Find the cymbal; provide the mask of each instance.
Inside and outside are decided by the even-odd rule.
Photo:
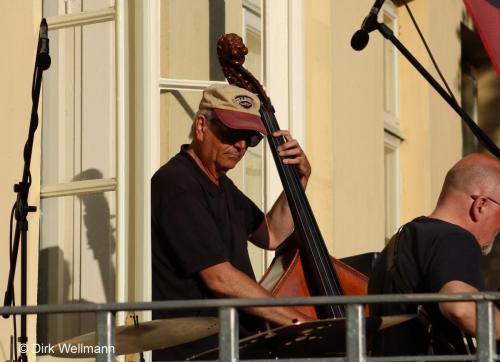
[[[337,357],[345,355],[346,347],[345,335],[346,325],[346,318],[337,318],[333,319],[327,319],[280,327],[245,338],[240,340],[239,349],[240,358],[244,359],[275,358],[308,358]],[[365,335],[369,338],[379,330],[387,328],[414,318],[414,314],[388,317],[365,317]],[[218,348],[216,348],[191,357],[187,360],[210,360],[218,358]]]
[[[185,318],[178,318],[155,320],[141,323],[137,326],[133,325],[120,326],[116,328],[116,334],[115,355],[121,355],[166,348],[186,343],[209,336],[218,332],[218,320],[214,317],[187,317]],[[96,333],[92,332],[58,343],[55,347],[52,355],[59,357],[79,358],[94,357],[97,348],[93,348],[96,344]]]

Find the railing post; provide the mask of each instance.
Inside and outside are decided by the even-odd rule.
[[[366,361],[366,347],[365,324],[362,305],[357,304],[347,305],[346,341],[346,362],[362,362]]]
[[[236,362],[239,358],[239,334],[238,313],[234,307],[223,307],[219,309],[219,362]]]
[[[493,362],[495,358],[496,341],[495,336],[495,311],[493,307],[493,303],[490,301],[478,301],[476,306],[477,316],[477,362]]]
[[[99,353],[96,353],[96,362],[115,362],[115,315],[111,312],[108,311],[104,312],[97,312],[97,341],[96,351]]]

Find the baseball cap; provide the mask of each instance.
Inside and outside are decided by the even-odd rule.
[[[212,109],[220,121],[226,126],[233,129],[250,130],[259,132],[267,136],[267,132],[261,119],[259,111],[260,107],[260,101],[256,95],[242,88],[236,86],[225,84],[216,84],[208,87],[203,91],[203,95],[198,109]]]

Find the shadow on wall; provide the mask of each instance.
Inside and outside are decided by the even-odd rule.
[[[500,109],[500,78],[496,73],[493,67],[489,67],[479,71],[478,79],[481,95],[479,98],[479,125],[493,140],[498,145],[500,142],[500,123],[499,119]]]
[[[85,228],[89,248],[93,251],[94,258],[98,264],[103,286],[105,286],[106,302],[115,302],[115,271],[112,259],[114,256],[116,246],[116,242],[114,234],[115,230],[110,223],[115,216],[110,214],[110,208],[108,202],[105,197],[104,193],[93,193],[95,194],[80,195],[79,197],[83,204],[84,208],[83,220]],[[96,169],[89,169],[74,177],[74,181],[86,180],[103,179],[102,173]]]
[[[109,204],[105,197],[104,193],[78,195],[83,207],[81,220],[75,219],[74,223],[81,222],[86,236],[73,240],[73,249],[77,251],[80,264],[80,271],[71,272],[76,266],[70,264],[67,260],[72,260],[75,256],[65,257],[65,250],[58,246],[47,247],[39,251],[38,296],[38,304],[90,303],[95,302],[115,302],[115,270],[113,261],[116,244],[113,227],[110,223],[114,217],[110,212]],[[96,319],[94,313],[81,313],[77,314],[60,314],[40,315],[37,320],[37,339],[40,344],[52,344],[96,330]],[[93,264],[86,264],[82,250],[86,248],[92,249],[93,259],[97,262],[104,292],[104,300],[96,300],[92,294],[82,297],[82,288],[76,290],[74,285],[82,285],[86,283],[93,283],[85,286],[88,295],[94,284],[99,288],[99,284],[85,276],[85,268],[93,268]],[[102,173],[95,169],[89,169],[74,177],[73,181],[102,179]],[[77,281],[71,279],[75,274],[81,279]],[[87,245],[82,244],[86,238]]]
[[[471,22],[465,10],[462,14],[463,21],[458,32],[461,42],[462,52],[461,56],[462,72],[461,103],[465,111],[472,116],[477,113],[477,123],[492,140],[496,145],[500,145],[500,123],[498,118],[500,113],[500,77],[498,77],[477,33],[466,25]],[[500,286],[500,237],[497,237],[492,251],[489,255],[482,258],[481,265],[486,282],[487,290],[498,290]],[[474,152],[485,152],[484,146],[480,145],[469,129],[462,122],[463,138],[463,156]]]
[[[77,300],[73,299],[70,290],[71,282],[70,265],[64,258],[63,252],[59,247],[55,246],[40,250],[39,257],[38,292],[37,298],[38,304],[90,303],[89,301],[81,299]],[[96,320],[94,313],[72,313],[70,314],[47,314],[39,315],[37,319],[37,343],[45,345],[54,344],[75,336],[95,330]]]

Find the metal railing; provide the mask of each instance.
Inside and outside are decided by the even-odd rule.
[[[495,330],[495,308],[494,301],[500,301],[500,292],[489,293],[445,294],[415,294],[315,297],[247,299],[224,299],[127,303],[104,304],[70,304],[17,307],[0,307],[0,314],[11,314],[15,315],[32,314],[73,313],[92,312],[97,314],[96,341],[100,351],[96,356],[96,362],[115,361],[114,348],[108,348],[115,345],[115,313],[128,311],[198,309],[202,308],[219,309],[219,362],[233,362],[239,360],[238,319],[236,309],[243,307],[288,306],[336,304],[346,305],[347,316],[346,329],[346,353],[344,357],[324,358],[301,358],[279,359],[286,362],[361,362],[452,361],[467,361],[490,362],[500,360],[496,347]],[[425,303],[446,301],[472,301],[476,303],[477,317],[477,353],[472,355],[438,355],[386,357],[375,357],[367,356],[366,349],[365,322],[363,308],[364,304],[383,303]],[[263,359],[253,360],[245,359],[245,361],[271,362],[276,359]]]

